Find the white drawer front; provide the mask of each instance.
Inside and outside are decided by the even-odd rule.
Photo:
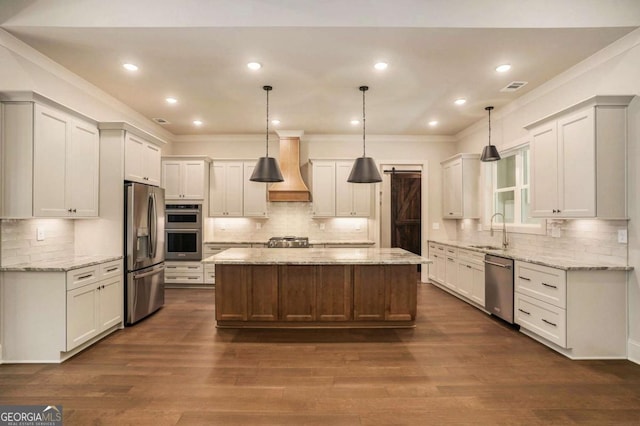
[[[100,265],[95,265],[68,271],[66,274],[66,280],[67,290],[70,290],[81,287],[85,285],[93,283],[99,281],[100,269]]]
[[[514,305],[515,323],[528,330],[556,344],[561,347],[566,348],[566,311],[553,305],[534,299],[522,294],[515,293],[514,298]]]
[[[515,291],[562,308],[566,310],[566,275],[565,271],[553,268],[517,261],[515,264],[515,271],[514,275],[515,283]]]
[[[123,275],[122,274],[122,260],[118,260],[110,262],[104,263],[100,265],[100,279],[104,279]]]
[[[215,284],[215,269],[212,264],[211,267],[208,267],[208,264],[205,268],[204,277],[204,282],[207,284]]]
[[[458,249],[455,247],[445,246],[444,248],[446,256],[456,258],[458,255]]]
[[[458,258],[464,260],[478,264],[482,264],[483,266],[484,257],[484,253],[477,252],[469,250],[462,249],[458,249]]]
[[[203,270],[203,264],[199,262],[165,262],[165,274],[178,273],[197,273],[202,274]]]
[[[165,284],[177,283],[186,284],[203,284],[203,273],[169,273],[165,270]]]

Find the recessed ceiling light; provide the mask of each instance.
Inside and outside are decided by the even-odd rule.
[[[461,105],[465,104],[467,100],[464,98],[461,98],[457,99],[453,102],[457,105]]]
[[[271,119],[271,123],[274,125],[278,125],[282,122],[281,121],[277,119],[273,119],[272,121]]]
[[[200,120],[194,120],[193,123],[196,126],[200,126],[204,123]]]
[[[248,68],[252,70],[257,70],[261,68],[262,66],[260,63],[256,62],[249,62],[247,65]]]
[[[356,119],[354,119],[349,122],[353,125],[357,125],[360,124],[360,121]]]
[[[137,71],[139,69],[138,66],[135,65],[130,63],[127,63],[123,64],[123,66],[124,68],[130,71]]]
[[[169,98],[166,98],[166,102],[170,104],[175,104],[177,103],[177,99],[171,97],[167,97]]]
[[[374,68],[378,70],[383,70],[387,69],[388,65],[386,62],[379,62],[374,65]]]
[[[496,67],[496,71],[501,73],[509,71],[511,69],[511,65],[509,64],[503,64]]]
[[[432,127],[437,125],[438,123],[438,121],[437,120],[433,120],[428,123],[430,127],[431,125]]]

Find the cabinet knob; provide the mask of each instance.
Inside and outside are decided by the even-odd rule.
[[[75,213],[78,211],[74,208],[73,210],[72,208],[72,212]]]
[[[71,213],[72,211],[71,207],[70,209],[69,207],[68,212]]]

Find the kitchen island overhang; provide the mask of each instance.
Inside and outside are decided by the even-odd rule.
[[[416,265],[432,263],[428,259],[399,248],[312,248],[296,249],[232,248],[205,259],[202,263],[212,263],[216,265],[215,309],[217,326],[232,328],[406,328],[415,326],[418,277]]]

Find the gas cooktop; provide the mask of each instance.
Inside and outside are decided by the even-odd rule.
[[[283,237],[273,237],[269,239],[268,244],[268,248],[309,248],[309,242],[308,237],[285,236]]]

